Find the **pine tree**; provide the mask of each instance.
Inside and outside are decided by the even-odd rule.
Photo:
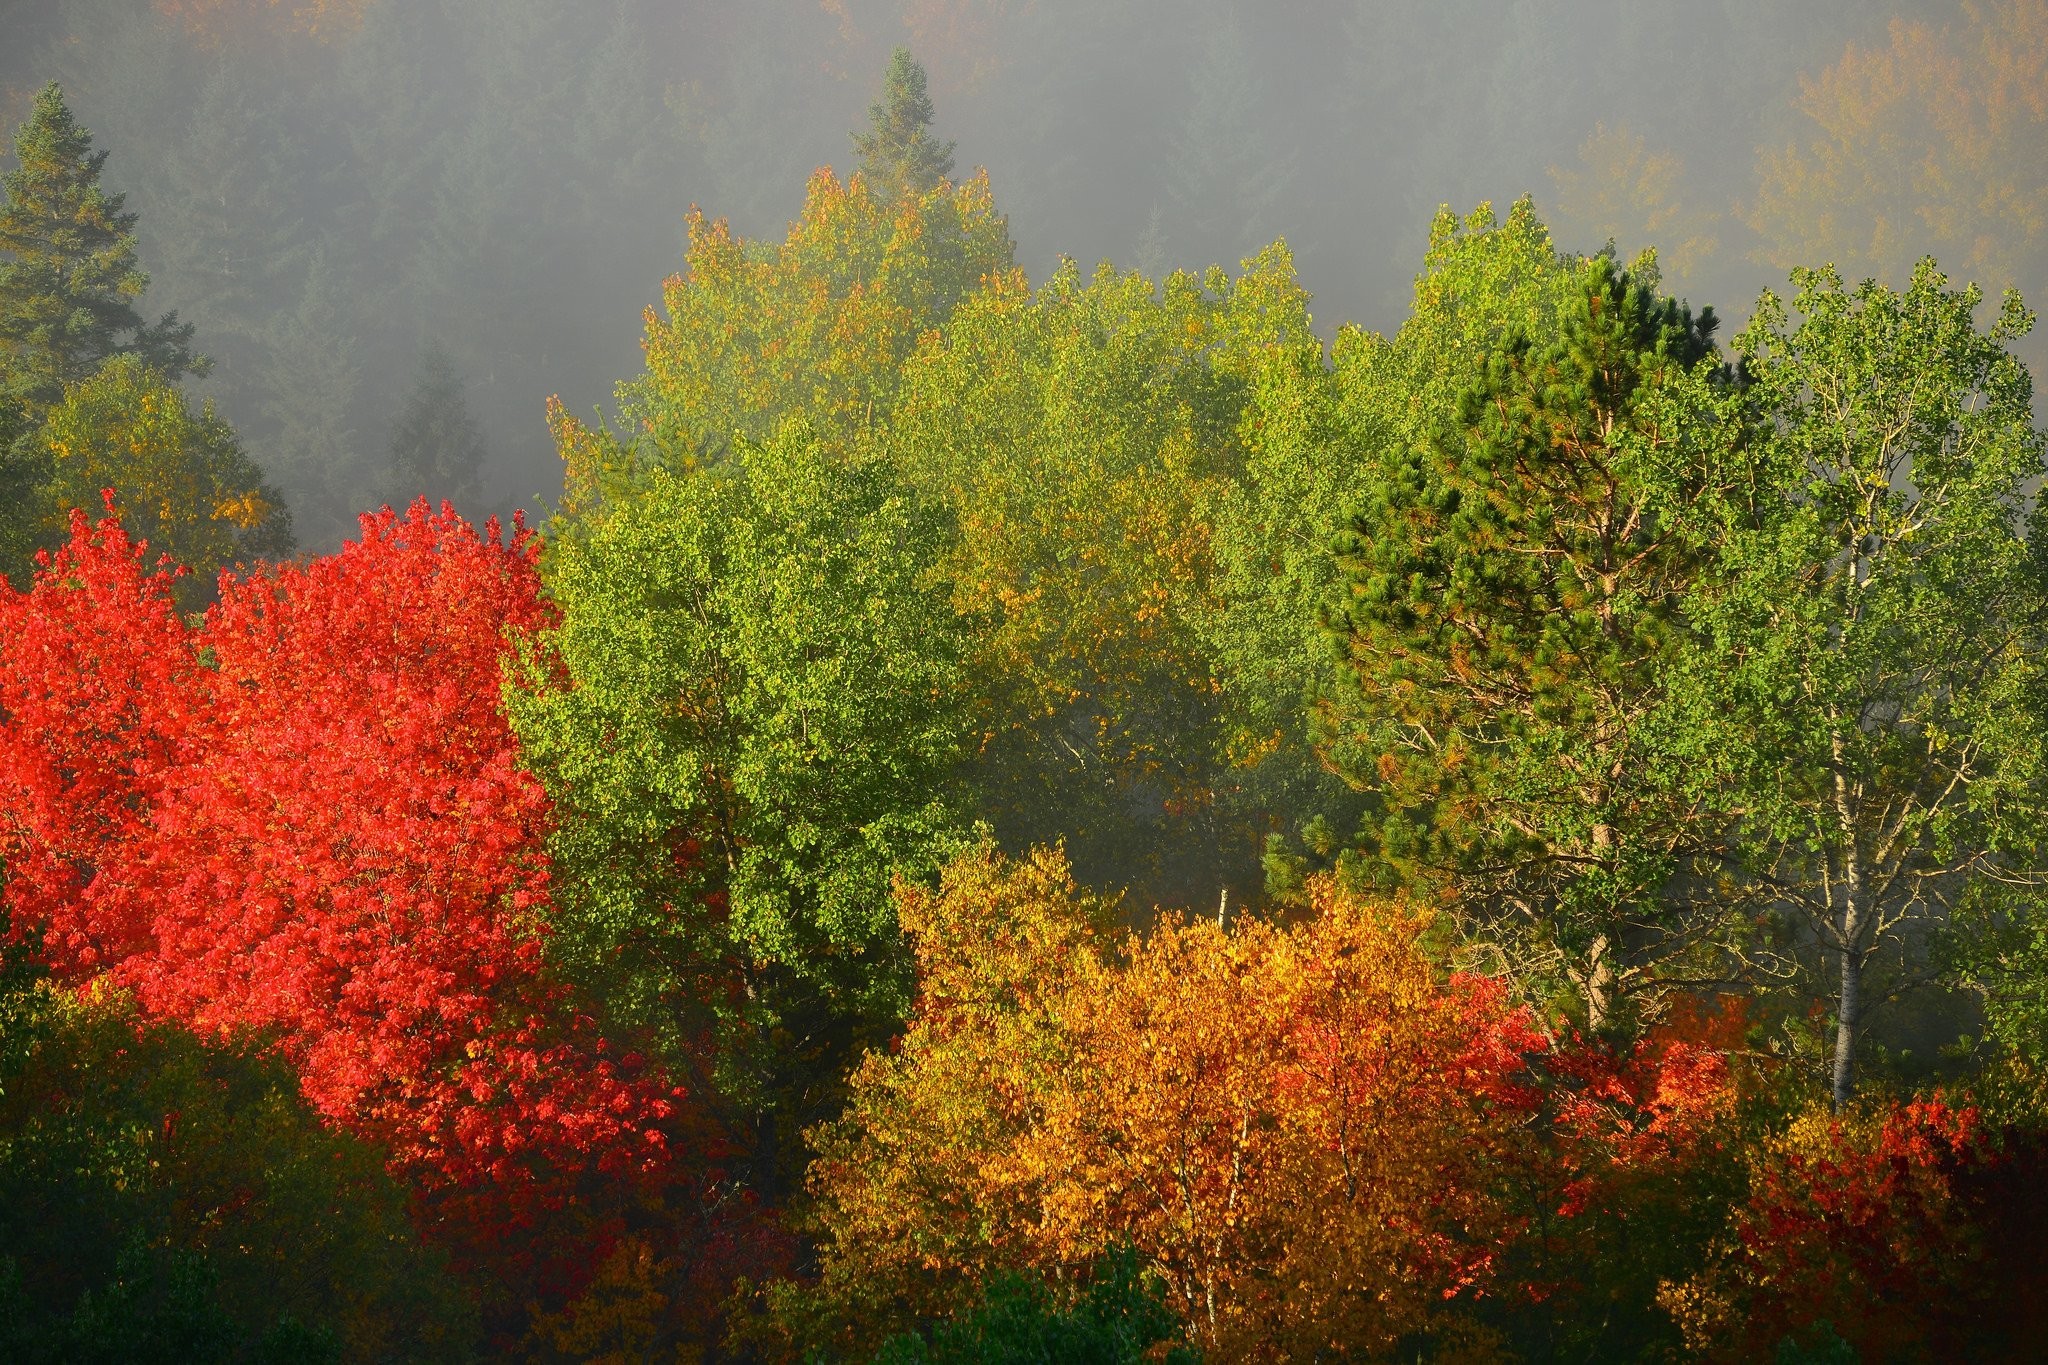
[[[90,133],[78,126],[54,82],[38,93],[31,115],[14,140],[19,167],[4,177],[5,203],[0,205],[0,368],[0,384],[33,420],[62,398],[64,387],[88,376],[110,355],[134,352],[168,380],[203,370],[203,362],[188,349],[193,330],[171,314],[147,324],[134,305],[149,283],[136,261],[133,213],[124,211],[124,196],[103,191],[99,178],[108,153],[93,150]]]
[[[273,319],[262,336],[254,386],[263,425],[254,442],[267,453],[267,466],[290,498],[297,533],[308,548],[330,547],[354,534],[357,514],[376,505],[375,485],[383,473],[378,456],[358,441],[354,420],[364,385],[361,344],[352,323],[339,271],[330,265],[325,249],[316,248],[308,259],[298,307]]]
[[[952,174],[954,142],[939,142],[930,133],[935,111],[927,90],[927,74],[905,46],[893,51],[884,79],[882,99],[869,107],[870,132],[853,134],[854,147],[861,159],[861,173],[875,192],[896,197],[923,196]]]
[[[1245,33],[1234,12],[1221,9],[1209,20],[1199,59],[1190,72],[1191,95],[1187,113],[1162,168],[1170,218],[1186,252],[1211,259],[1234,260],[1268,241],[1275,209],[1295,174],[1294,156],[1276,157],[1258,131],[1265,122],[1258,77],[1247,58]]]
[[[431,345],[423,356],[419,377],[392,436],[389,492],[394,505],[424,495],[434,502],[450,500],[460,507],[474,507],[480,492],[480,473],[485,454],[483,434],[466,401],[462,377],[445,350]]]

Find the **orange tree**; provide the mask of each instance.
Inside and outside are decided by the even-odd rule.
[[[1481,1333],[1453,1311],[1492,1283],[1496,1262],[1525,1220],[1496,1173],[1526,1165],[1539,1098],[1525,1056],[1543,1045],[1528,1016],[1487,979],[1439,976],[1417,942],[1425,917],[1396,904],[1360,902],[1318,882],[1315,915],[1297,928],[1167,920],[1150,937],[1115,940],[1097,929],[1107,907],[1076,893],[1060,855],[1041,852],[1014,864],[984,848],[954,863],[938,896],[907,892],[900,908],[923,968],[920,1005],[902,1045],[857,1072],[847,1117],[813,1134],[821,1155],[810,1176],[823,1278],[811,1289],[780,1286],[769,1294],[787,1338],[856,1353],[901,1320],[958,1305],[975,1279],[1003,1266],[1061,1277],[1128,1243],[1159,1277],[1198,1344],[1224,1355],[1312,1352],[1336,1342],[1374,1351],[1420,1335],[1476,1343]]]
[[[2039,294],[2048,228],[2048,101],[2041,95],[2048,72],[2048,10],[2035,0],[1966,0],[1954,22],[1942,27],[1895,17],[1882,43],[1850,43],[1833,66],[1801,83],[1794,137],[1759,154],[1757,194],[1747,213],[1761,240],[1759,257],[1783,269],[1829,261],[1852,277],[1868,273],[1901,284],[1922,255],[1934,254],[1994,292],[2008,286]]]

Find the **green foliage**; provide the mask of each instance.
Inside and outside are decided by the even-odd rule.
[[[1775,1365],[1860,1365],[1860,1358],[1854,1347],[1840,1337],[1830,1323],[1824,1320],[1815,1324],[1803,1340],[1789,1335],[1779,1344],[1775,1356]]]
[[[971,295],[907,365],[887,447],[909,481],[950,508],[958,532],[946,560],[958,609],[977,624],[972,669],[980,753],[972,771],[978,808],[1010,848],[1064,839],[1084,881],[1131,888],[1140,900],[1212,904],[1222,880],[1247,890],[1264,830],[1240,804],[1208,634],[1217,613],[1211,524],[1245,459],[1243,434],[1252,373],[1317,349],[1289,255],[1279,246],[1248,263],[1241,277],[1173,275],[1162,285],[1104,266],[1089,280],[1069,261],[1034,294],[1006,285]]]
[[[984,282],[1013,275],[1013,248],[984,178],[895,203],[857,177],[843,185],[826,170],[813,175],[801,215],[782,244],[748,242],[696,212],[691,215],[687,276],[673,276],[664,287],[665,319],[648,314],[645,375],[619,389],[622,415],[638,432],[630,446],[557,419],[557,435],[568,461],[568,507],[591,505],[649,466],[682,471],[722,458],[734,440],[767,441],[792,417],[808,421],[819,440],[849,450],[887,427],[903,364],[920,339]]]
[[[1598,256],[1572,269],[1577,285],[1545,325],[1511,325],[1497,342],[1471,346],[1457,402],[1415,414],[1409,440],[1382,447],[1378,480],[1339,545],[1349,598],[1334,620],[1345,646],[1350,684],[1329,699],[1342,770],[1370,796],[1362,848],[1375,875],[1453,893],[1471,939],[1492,943],[1539,990],[1547,963],[1560,964],[1595,1028],[1672,945],[1688,943],[1696,919],[1670,891],[1674,876],[1714,845],[1714,834],[1644,737],[1643,723],[1663,700],[1662,664],[1683,628],[1680,603],[1703,555],[1677,533],[1664,507],[1689,495],[1711,461],[1716,414],[1679,383],[1694,370],[1715,371],[1711,313],[1698,318]]]
[[[1361,797],[1331,775],[1362,770],[1366,757],[1348,744],[1345,727],[1328,723],[1327,702],[1347,688],[1341,653],[1332,647],[1326,622],[1344,603],[1346,578],[1331,547],[1352,516],[1391,479],[1399,456],[1418,445],[1441,414],[1452,409],[1477,357],[1519,328],[1540,335],[1579,287],[1571,259],[1560,255],[1526,198],[1501,221],[1486,204],[1461,221],[1446,208],[1435,215],[1409,318],[1392,340],[1348,324],[1338,332],[1327,369],[1298,355],[1262,369],[1248,418],[1250,452],[1243,480],[1221,509],[1218,536],[1223,606],[1210,634],[1224,671],[1243,752],[1268,736],[1277,741],[1259,770],[1283,794],[1270,805],[1287,813],[1270,839],[1264,862],[1269,893],[1295,895],[1306,872],[1334,861],[1352,843],[1362,812]]]
[[[378,1152],[328,1130],[304,1107],[288,1069],[244,1045],[207,1046],[172,1025],[142,1023],[117,999],[76,995],[16,971],[0,1004],[0,1352],[15,1360],[336,1360],[343,1358],[463,1359],[474,1334],[474,1310],[411,1231],[404,1194],[384,1173]]]
[[[935,111],[927,90],[927,74],[905,46],[894,49],[884,76],[882,98],[869,108],[870,130],[853,134],[854,149],[860,158],[860,173],[875,191],[890,200],[919,199],[941,186],[953,172],[953,141],[940,142],[930,133]]]
[[[930,877],[960,822],[945,793],[966,736],[960,708],[962,629],[933,574],[943,542],[941,520],[873,458],[836,456],[800,424],[765,446],[740,445],[727,460],[692,474],[652,470],[640,492],[573,527],[551,546],[545,572],[563,623],[539,644],[510,704],[526,758],[546,784],[561,814],[554,847],[562,911],[550,944],[574,973],[597,983],[614,1012],[661,1035],[672,1056],[691,1056],[707,1031],[720,1039],[720,1089],[740,1129],[784,1112],[783,1142],[828,1107],[838,1069],[891,1026],[908,1001],[909,978],[889,896],[892,877]]]
[[[193,571],[180,587],[181,600],[191,606],[204,599],[221,567],[287,553],[292,545],[290,512],[209,401],[195,413],[186,397],[170,380],[132,355],[114,356],[92,377],[72,387],[28,442],[29,453],[40,457],[38,484],[30,502],[36,542],[48,546],[66,537],[72,508],[99,513],[103,490],[111,489],[126,524],[154,550]],[[19,559],[4,566],[12,580],[26,588],[29,567]]]
[[[1126,1246],[1101,1259],[1086,1287],[1068,1304],[1039,1280],[1016,1273],[999,1274],[989,1283],[982,1302],[934,1329],[929,1340],[909,1334],[890,1340],[875,1357],[875,1365],[1122,1365],[1162,1359],[1173,1365],[1194,1365],[1200,1354],[1179,1343],[1181,1325],[1167,1304],[1160,1284],[1147,1276],[1136,1252]],[[1168,1345],[1163,1355],[1153,1348]]]
[[[1902,292],[1871,281],[1849,289],[1832,270],[1795,271],[1797,324],[1768,293],[1735,346],[1749,381],[1750,467],[1687,507],[1691,532],[1714,560],[1687,607],[1698,641],[1672,675],[1684,685],[1666,742],[1682,757],[1693,792],[1739,820],[1747,866],[1788,922],[1787,971],[1804,966],[1808,993],[1834,1002],[1833,1092],[1846,1100],[1868,1007],[1930,975],[1922,938],[1967,900],[2040,880],[2045,753],[2040,638],[2048,619],[2048,541],[2032,495],[2048,465],[2026,371],[2009,348],[2033,323],[2013,294],[1987,329],[1977,325],[1980,292],[1956,289],[1926,260]]]
[[[66,387],[91,375],[109,356],[133,352],[173,380],[200,366],[188,348],[193,329],[170,315],[153,324],[146,323],[134,305],[148,284],[136,261],[133,231],[137,216],[124,210],[124,196],[105,192],[99,178],[108,153],[93,150],[90,133],[77,125],[57,84],[44,87],[14,142],[18,166],[4,177],[5,205],[0,208],[0,388],[35,417],[59,402]]]

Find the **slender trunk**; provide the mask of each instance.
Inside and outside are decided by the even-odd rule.
[[[1612,959],[1614,943],[1605,932],[1596,935],[1590,947],[1583,989],[1586,1003],[1589,1031],[1597,1033],[1604,1029],[1609,1017],[1616,980]],[[1593,846],[1603,865],[1610,869],[1616,864],[1616,842],[1613,826],[1603,822],[1595,825],[1591,832]]]
[[[1835,1110],[1839,1112],[1848,1102],[1852,1088],[1854,1051],[1860,1020],[1860,981],[1862,966],[1861,958],[1850,941],[1845,940],[1842,956],[1838,1021],[1832,1072],[1832,1099]]]
[[[1609,1013],[1614,984],[1609,938],[1603,934],[1596,937],[1591,946],[1583,988],[1587,1011],[1588,1032],[1597,1033],[1604,1029]]]
[[[1838,1112],[1847,1105],[1853,1081],[1854,1050],[1860,1023],[1860,984],[1863,961],[1861,946],[1867,910],[1865,872],[1856,819],[1860,787],[1853,790],[1847,776],[1840,717],[1834,716],[1836,724],[1832,747],[1835,813],[1844,842],[1842,876],[1843,904],[1840,923],[1839,949],[1842,955],[1837,1032],[1831,1082],[1833,1107]]]

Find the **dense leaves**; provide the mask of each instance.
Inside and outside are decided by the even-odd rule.
[[[88,376],[110,355],[133,352],[174,379],[197,365],[188,348],[193,329],[170,315],[151,325],[133,306],[148,282],[137,264],[133,231],[137,215],[124,209],[124,197],[103,189],[99,178],[108,153],[93,150],[91,135],[76,123],[59,87],[53,83],[39,93],[32,114],[15,137],[16,168],[4,176],[5,204],[0,213],[0,333],[0,384],[8,396],[38,413],[58,401],[65,386]]]
[[[570,1209],[577,1180],[600,1171],[630,1187],[672,1165],[681,1093],[602,1040],[541,974],[547,799],[521,767],[496,694],[508,628],[535,628],[551,618],[538,593],[533,540],[522,530],[509,542],[419,505],[404,519],[383,512],[342,555],[223,584],[221,599],[195,629],[174,612],[167,572],[150,570],[117,521],[74,520],[72,540],[30,590],[6,596],[4,668],[7,906],[18,931],[37,931],[58,977],[132,988],[143,1011],[222,1037],[257,1031],[291,1064],[316,1112],[389,1148],[392,1165],[422,1193],[434,1232],[466,1254],[578,1278],[543,1239],[506,1245],[503,1232]]]
[[[0,551],[0,907],[0,1347],[28,1358],[322,1359],[463,1354],[578,1359],[1904,1359],[2014,1355],[2039,1334],[2044,964],[2043,448],[2017,346],[2032,324],[2016,295],[1993,317],[1925,261],[1902,288],[1802,269],[1722,354],[1712,315],[1663,296],[1657,257],[1561,252],[1529,203],[1436,217],[1408,321],[1390,338],[1343,326],[1326,350],[1284,243],[1205,274],[1164,269],[1175,243],[1239,241],[1297,171],[1255,138],[1254,35],[1226,8],[1190,21],[1193,82],[1136,272],[1062,262],[1033,289],[983,174],[954,185],[923,66],[897,51],[849,180],[821,169],[783,240],[753,241],[698,212],[613,422],[547,408],[568,484],[547,543],[427,503],[370,514],[340,553],[287,563],[283,504],[213,406],[186,398],[187,331],[142,321],[130,216],[53,87],[36,100],[0,224]],[[568,61],[572,19],[529,4],[235,4],[139,6],[117,26],[167,87],[205,53],[194,131],[164,167],[163,256],[187,296],[231,319],[220,391],[328,530],[354,519],[354,434],[388,435],[391,491],[485,499],[487,397],[539,334],[519,316],[578,295],[602,220],[647,217],[654,120],[727,157],[776,112],[650,65],[643,0],[610,0],[602,60]],[[1900,26],[1888,65],[1860,46],[1807,99],[1835,171],[1902,143],[1881,99],[1859,131],[1851,97],[1932,53],[1918,91],[1984,193],[2015,204],[2031,21],[2021,5],[1973,9],[1943,37]],[[1577,222],[1689,232],[1672,264],[1696,267],[1722,223],[1665,154],[1617,122],[1560,174]],[[265,93],[234,77],[260,51],[282,89],[299,62],[347,64],[350,100],[309,86],[301,133],[406,152],[286,194]],[[1037,10],[917,4],[902,23],[997,80],[989,34],[1029,29]],[[431,242],[359,299],[362,240],[385,247],[413,223]],[[585,165],[532,200],[515,163],[566,140]],[[419,358],[410,402],[370,413],[364,368]],[[2013,61],[1965,94],[1943,52],[2009,40]],[[1809,177],[1798,152],[1758,213],[1792,213]],[[734,14],[706,46],[729,57],[776,21]],[[566,254],[546,234],[572,200],[586,230]],[[561,49],[545,83],[505,76]],[[874,15],[831,4],[845,35]]]
[[[711,469],[675,474],[656,468],[637,492],[553,547],[549,562],[561,624],[546,637],[512,706],[526,752],[558,806],[554,856],[565,881],[551,951],[625,1017],[659,1035],[673,1055],[716,1068],[735,1139],[758,1152],[757,1178],[771,1182],[798,1130],[836,1104],[836,1079],[857,1043],[881,1040],[910,990],[888,895],[892,876],[927,877],[959,818],[945,788],[967,741],[961,710],[962,627],[935,580],[941,529],[935,515],[874,458],[837,456],[799,424],[769,444],[740,446]]]
[[[15,1360],[167,1359],[292,1358],[282,1345],[295,1336],[313,1347],[304,1358],[462,1359],[474,1343],[474,1311],[437,1256],[422,1248],[407,1216],[405,1190],[386,1175],[378,1149],[323,1127],[301,1098],[291,1071],[245,1041],[208,1047],[176,1024],[143,1021],[104,988],[78,994],[43,981],[23,984],[0,1001],[0,1247],[0,1341]]]

